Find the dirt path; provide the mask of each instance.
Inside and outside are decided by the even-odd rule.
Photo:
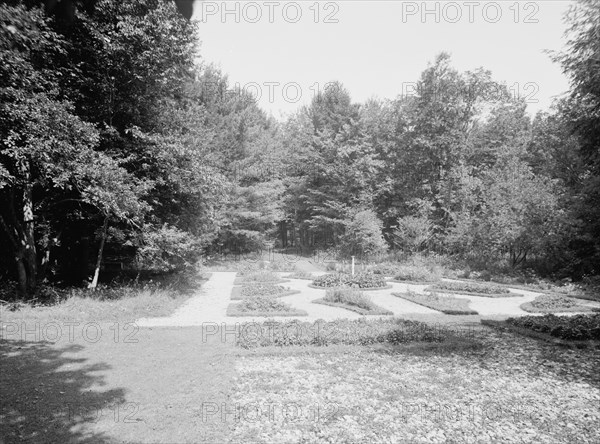
[[[73,342],[66,337],[55,343],[42,342],[0,341],[0,378],[2,435],[6,443],[21,442],[107,443],[136,442],[225,442],[228,432],[227,423],[222,421],[220,415],[209,413],[227,402],[235,367],[229,347],[218,333],[204,331],[199,327],[181,328],[140,329],[134,334],[122,334],[116,340],[113,325],[100,324],[102,335],[96,343],[85,340],[76,331]]]

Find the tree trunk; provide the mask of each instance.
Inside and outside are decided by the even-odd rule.
[[[101,239],[98,254],[94,275],[92,282],[88,286],[88,288],[93,290],[97,287],[102,259],[103,251],[107,234],[108,220],[108,216],[106,216],[103,223]]]
[[[37,283],[37,254],[35,242],[34,228],[33,201],[33,185],[31,181],[31,173],[29,161],[24,161],[22,165],[22,171],[24,178],[25,186],[23,190],[22,205],[23,203],[23,223],[24,221],[23,233],[24,257],[26,264],[26,270],[27,274],[26,279],[27,293],[31,295],[35,294]]]

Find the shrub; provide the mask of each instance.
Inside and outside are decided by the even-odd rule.
[[[314,323],[294,321],[284,322],[266,322],[262,324],[242,324],[237,331],[236,345],[245,348],[272,346],[327,346],[336,344],[359,345],[367,345],[380,343],[399,344],[415,342],[432,342],[441,343],[449,340],[453,336],[449,332],[440,330],[420,322],[395,319],[359,320],[351,320],[341,319],[332,322],[316,321]]]
[[[408,265],[398,266],[397,272],[394,277],[395,280],[404,281],[427,282],[437,282],[441,280],[441,274],[438,270],[434,271],[428,269],[424,267],[412,266]]]
[[[506,287],[486,283],[464,282],[438,282],[433,289],[442,291],[447,290],[461,292],[487,294],[509,294],[510,292]]]
[[[364,295],[360,290],[353,288],[338,287],[336,288],[328,289],[324,298],[325,301],[350,305],[365,309],[366,310],[370,310],[374,309],[374,305],[370,298]]]
[[[367,272],[355,274],[354,276],[344,273],[328,274],[317,277],[313,282],[313,285],[318,287],[327,288],[339,286],[343,286],[359,288],[385,288],[387,285],[385,280],[382,276]]]
[[[377,274],[385,276],[395,276],[399,269],[399,264],[385,263],[381,263],[371,267],[371,271],[373,274]]]
[[[508,324],[538,332],[545,333],[558,338],[568,340],[600,340],[600,314],[591,315],[557,316],[550,314],[543,316],[525,316],[517,318],[510,318],[506,320]]]

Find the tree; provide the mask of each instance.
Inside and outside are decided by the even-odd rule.
[[[144,208],[137,198],[142,187],[111,157],[94,150],[98,143],[98,134],[94,127],[73,114],[72,106],[58,96],[58,78],[60,73],[53,64],[52,56],[63,52],[65,42],[48,28],[40,11],[28,11],[24,8],[0,5],[0,76],[2,80],[0,114],[0,197],[1,201],[0,222],[13,252],[21,296],[33,295],[44,274],[58,223],[53,215],[55,207],[64,202],[77,202],[87,211],[98,212],[124,219],[134,217]]]

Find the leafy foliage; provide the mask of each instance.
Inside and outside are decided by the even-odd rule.
[[[442,291],[445,290],[449,290],[459,292],[489,294],[509,294],[510,292],[507,288],[503,286],[485,283],[465,282],[450,282],[442,281],[437,283],[436,283],[433,289]]]
[[[327,290],[325,297],[323,299],[330,302],[355,306],[367,310],[372,310],[374,307],[372,300],[367,296],[363,294],[360,290],[352,288],[336,287]]]
[[[369,272],[365,272],[363,273],[358,273],[353,276],[350,274],[341,273],[335,274],[325,274],[314,279],[313,284],[314,286],[326,288],[344,286],[366,289],[364,288],[385,288],[387,284],[383,277]]]
[[[442,334],[434,328],[419,322],[394,319],[376,320],[347,320],[343,319],[331,322],[317,321],[312,323],[293,321],[284,323],[272,322],[248,325],[242,324],[237,331],[236,345],[243,348],[250,348],[272,346],[325,346],[337,344],[360,345],[365,345],[382,343],[399,344],[414,342],[443,342],[449,339],[450,335]]]
[[[479,313],[469,308],[469,301],[466,299],[458,298],[446,295],[439,295],[435,293],[425,293],[425,294],[410,292],[404,293],[391,293],[394,295],[418,304],[447,314],[456,315],[475,315]]]
[[[551,314],[543,316],[526,316],[515,318],[510,318],[505,321],[512,325],[551,335],[561,339],[572,340],[600,340],[600,315],[557,316]]]

